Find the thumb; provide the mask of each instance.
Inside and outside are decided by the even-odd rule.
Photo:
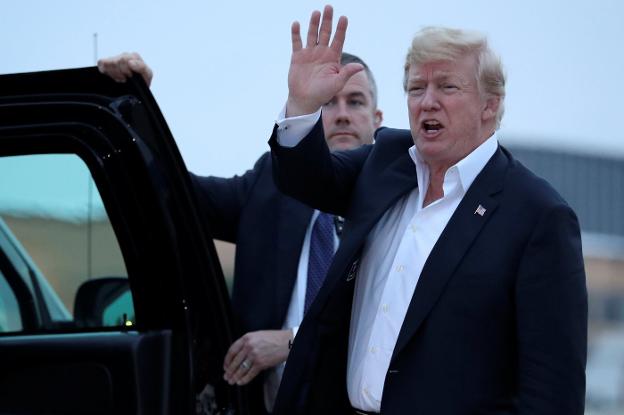
[[[364,66],[359,63],[348,63],[340,69],[338,76],[339,78],[339,82],[343,85],[347,84],[346,83],[352,76],[361,71],[364,70]]]

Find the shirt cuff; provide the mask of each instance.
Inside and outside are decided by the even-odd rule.
[[[286,117],[286,105],[279,114],[276,123],[278,127],[276,137],[279,144],[283,147],[293,148],[310,132],[321,117],[321,109],[315,112],[315,113],[292,117]]]

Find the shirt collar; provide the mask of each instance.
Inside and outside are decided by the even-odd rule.
[[[454,170],[458,171],[459,178],[464,192],[466,192],[472,183],[496,151],[498,147],[498,139],[495,133],[465,157],[447,170],[447,172]],[[425,190],[429,181],[428,177],[429,171],[428,167],[414,144],[408,151],[412,159],[415,164],[420,188]],[[445,183],[447,179],[447,175],[445,173]]]

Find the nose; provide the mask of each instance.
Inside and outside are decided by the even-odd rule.
[[[424,111],[434,111],[440,108],[437,91],[436,93],[435,88],[429,87],[426,88],[421,100],[421,106]]]
[[[338,100],[335,107],[336,111],[336,116],[335,120],[336,124],[349,124],[351,115],[347,103],[343,100]]]

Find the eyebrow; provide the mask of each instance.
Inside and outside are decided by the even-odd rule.
[[[460,76],[457,74],[450,72],[439,72],[434,74],[433,79],[434,80],[443,80],[455,77],[459,78]],[[425,79],[419,76],[414,76],[416,77],[409,77],[408,82],[414,81],[415,82],[421,82]]]
[[[347,97],[351,98],[355,97],[359,97],[366,98],[366,96],[363,92],[357,91],[353,92],[352,92],[348,94],[347,93]]]
[[[357,98],[361,98],[367,101],[368,101],[366,94],[360,91],[354,91],[348,93],[342,96],[344,96],[348,99]],[[337,99],[338,96],[343,94],[338,93],[340,94],[333,96],[331,100],[329,101]]]

